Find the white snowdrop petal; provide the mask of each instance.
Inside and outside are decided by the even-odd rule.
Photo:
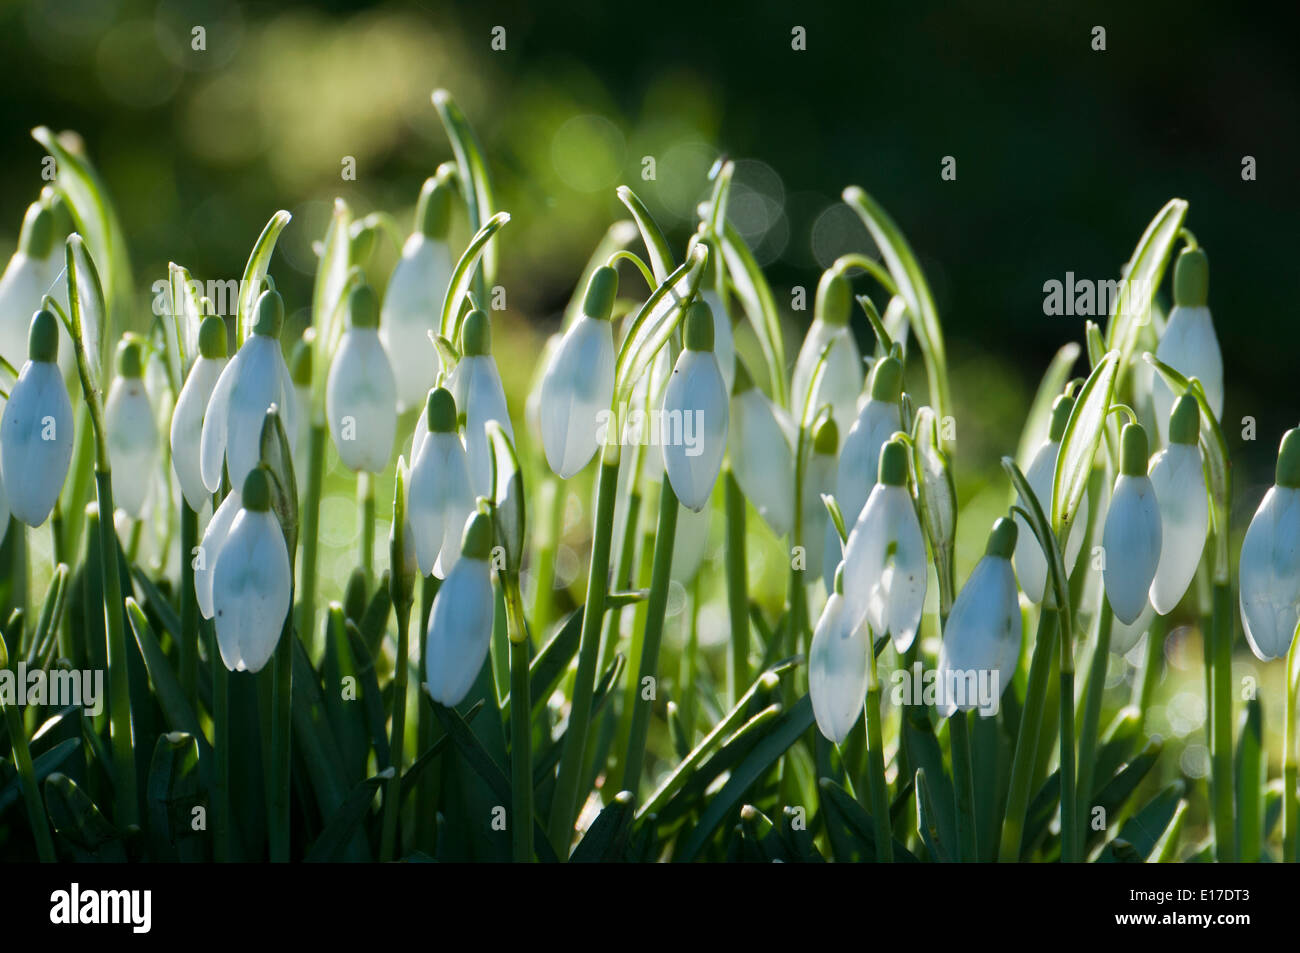
[[[1131,623],[1137,619],[1146,603],[1149,589],[1160,559],[1162,535],[1160,515],[1156,502],[1155,492],[1148,477],[1121,474],[1116,480],[1103,530],[1103,547],[1105,555],[1103,578],[1106,594],[1116,618],[1125,623]]]
[[[212,574],[217,557],[242,506],[240,492],[232,490],[216,510],[208,524],[200,543],[200,553],[193,557],[195,594],[198,607],[203,618],[210,620],[213,616]]]
[[[844,585],[848,623],[857,626],[864,618],[876,634],[889,633],[898,651],[905,651],[914,639],[924,606],[926,583],[925,545],[911,497],[906,487],[878,484],[872,491],[850,534],[844,556],[845,572]]]
[[[1027,598],[1036,604],[1043,599],[1048,574],[1046,557],[1040,544],[1027,522],[1017,514],[1015,518],[1018,532],[1016,546],[1013,558],[1016,576]],[[1060,447],[1059,442],[1044,440],[1032,459],[1025,476],[1045,515],[1050,517],[1054,478]],[[1069,533],[1063,557],[1067,574],[1073,571],[1083,544],[1088,519],[1089,505],[1088,496],[1085,489]],[[1018,505],[1025,507],[1026,502],[1018,497]]]
[[[1196,377],[1201,383],[1216,418],[1221,418],[1224,398],[1222,358],[1209,307],[1174,306],[1156,352],[1158,359],[1189,377]],[[1167,444],[1169,421],[1175,397],[1161,376],[1156,375],[1152,383],[1152,397],[1161,444]]]
[[[464,357],[457,367],[454,394],[458,411],[466,414],[466,447],[471,484],[476,496],[492,497],[492,467],[486,427],[488,421],[497,420],[513,443],[514,438],[501,381],[494,359],[486,355]]]
[[[117,377],[112,383],[104,409],[104,421],[110,458],[114,475],[114,504],[135,520],[143,515],[154,473],[159,461],[159,443],[153,411],[142,379]]]
[[[868,399],[855,417],[835,418],[841,429],[850,418],[853,422],[841,443],[840,460],[834,495],[848,527],[853,525],[876,481],[881,447],[901,427],[899,405],[895,403]]]
[[[663,457],[666,474],[682,505],[697,511],[705,507],[718,475],[725,452],[729,418],[727,393],[716,361],[711,352],[684,350],[680,356],[665,390],[663,405],[664,442]]]
[[[1149,474],[1160,513],[1162,543],[1157,571],[1149,591],[1150,601],[1156,612],[1164,616],[1174,609],[1190,585],[1200,561],[1208,530],[1208,502],[1200,452],[1197,445],[1174,443],[1156,455]]]
[[[203,481],[200,463],[201,438],[203,422],[211,395],[226,363],[224,358],[211,359],[201,356],[196,358],[174,407],[170,429],[170,442],[172,465],[186,502],[197,513],[211,495]]]
[[[596,320],[582,314],[569,328],[551,359],[541,385],[539,423],[547,460],[553,471],[563,479],[571,478],[590,461],[598,449],[599,417],[610,408],[614,387],[615,355],[612,328],[609,321]]]
[[[28,356],[28,340],[31,320],[35,311],[41,307],[42,296],[47,286],[45,263],[18,250],[10,259],[0,279],[0,354],[16,368],[21,368]],[[60,357],[64,349],[66,334],[60,327]]]
[[[445,242],[432,239],[417,231],[408,238],[388,284],[381,312],[379,336],[390,362],[395,380],[398,407],[400,411],[423,406],[428,390],[434,386],[441,368],[440,357],[429,336],[440,314],[453,267],[450,251]]]
[[[714,325],[714,342],[713,351],[728,394],[730,394],[734,383],[735,369],[735,354],[734,335],[731,321],[720,296],[712,287],[700,292],[700,297],[710,308]]]
[[[1239,600],[1245,634],[1252,651],[1262,660],[1281,658],[1288,653],[1300,615],[1300,489],[1275,485],[1266,493],[1249,526],[1242,546],[1239,563]]]
[[[220,489],[228,439],[228,421],[230,413],[231,395],[246,352],[242,347],[225,365],[211,393],[203,419],[200,440],[200,474],[205,488],[212,494]],[[231,484],[239,487],[243,484]]]
[[[378,473],[386,467],[391,457],[396,433],[396,387],[393,372],[376,330],[372,328],[350,328],[343,335],[328,376],[326,391],[326,414],[333,440],[343,463],[351,470]]]
[[[731,400],[730,434],[732,469],[742,491],[778,537],[790,532],[793,523],[794,469],[793,452],[772,410],[770,401],[756,388],[751,387]],[[814,531],[806,534],[809,539],[817,538]]]
[[[465,699],[487,656],[493,623],[494,605],[488,564],[483,560],[467,558],[458,561],[440,588],[431,611],[427,633],[426,678],[429,691],[434,700],[446,706],[455,706]]]
[[[842,743],[848,736],[863,711],[868,683],[871,645],[867,627],[863,625],[851,630],[845,625],[844,602],[842,595],[831,593],[816,626],[810,649],[808,670],[809,692],[818,728],[825,737],[836,744]]]
[[[271,512],[240,510],[218,554],[212,580],[214,623],[223,660],[231,670],[260,671],[271,658],[282,632],[290,601],[290,565],[282,531]]]
[[[1021,652],[1022,628],[1015,577],[1009,560],[986,554],[979,562],[955,600],[944,631],[939,665],[940,713],[946,717],[958,710],[968,711],[980,706],[982,700],[972,691],[982,685],[996,688],[999,698],[1013,679]]]
[[[23,365],[0,420],[0,466],[5,473],[10,512],[18,520],[29,526],[40,526],[48,519],[65,481],[73,453],[74,427],[70,399],[61,373],[55,364],[29,361]]]
[[[834,419],[840,427],[841,444],[845,438],[847,421],[856,418],[865,372],[865,366],[855,340],[847,327],[830,325],[819,319],[815,319],[809,329],[796,360],[791,389],[791,404],[797,419],[801,419],[816,366],[826,345],[834,340],[835,344],[828,357],[820,386],[814,398],[814,405],[818,407],[830,402]]]

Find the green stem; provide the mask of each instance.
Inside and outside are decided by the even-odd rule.
[[[369,472],[361,471],[358,475],[357,491],[359,502],[359,529],[360,551],[359,565],[363,571],[368,592],[373,584],[373,562],[375,538],[375,495],[374,480]]]
[[[638,688],[633,711],[621,790],[638,793],[645,755],[652,701],[646,698],[642,689],[648,679],[657,681],[658,660],[664,625],[679,506],[678,499],[666,475],[661,489],[650,592],[647,601],[647,620],[637,683]]]
[[[316,638],[314,616],[317,582],[317,541],[319,530],[319,513],[324,461],[325,435],[324,424],[313,421],[309,430],[307,457],[307,475],[300,516],[301,524],[302,556],[299,580],[298,635],[313,660],[321,655],[315,648]]]
[[[1019,724],[1000,842],[999,862],[1015,862],[1019,860],[1033,771],[1037,754],[1039,730],[1041,725],[1057,625],[1056,610],[1044,606],[1040,611],[1038,626],[1028,677],[1025,699]]]
[[[949,734],[955,788],[956,828],[960,861],[966,863],[978,861],[977,834],[975,815],[974,779],[969,730],[969,713],[958,709],[948,720]]]
[[[1230,582],[1216,580],[1213,585],[1212,636],[1214,651],[1213,692],[1214,745],[1212,766],[1214,795],[1214,830],[1217,859],[1221,862],[1236,861],[1233,784],[1232,695],[1232,676],[1231,669],[1234,622]]]
[[[57,859],[44,807],[37,784],[26,732],[22,716],[16,704],[0,704],[3,709],[13,754],[13,763],[18,775],[33,835],[41,863],[55,863]],[[9,669],[9,656],[0,640],[0,668]]]
[[[231,861],[230,753],[229,674],[221,658],[213,625],[206,621],[205,625],[208,635],[208,654],[212,677],[214,774],[214,857],[217,862]]]
[[[1283,847],[1282,862],[1296,862],[1297,829],[1300,825],[1300,800],[1297,795],[1297,745],[1296,736],[1297,694],[1300,690],[1300,671],[1296,671],[1300,658],[1300,639],[1293,639],[1286,660],[1286,683],[1285,721],[1283,728]]]
[[[1091,806],[1096,749],[1099,737],[1101,710],[1110,651],[1113,617],[1112,607],[1103,592],[1102,604],[1098,613],[1093,653],[1086,682],[1079,740],[1078,775],[1079,816],[1088,818]],[[1079,851],[1084,847],[1085,832],[1079,830]]]
[[[613,583],[615,589],[631,589],[635,561],[637,532],[639,527],[640,511],[642,499],[639,491],[635,489],[628,496],[623,532],[620,538]],[[619,610],[610,610],[603,622],[600,652],[597,671],[602,672],[606,669],[616,649],[623,612]],[[636,487],[639,460],[634,456],[631,486]]]
[[[1074,709],[1075,687],[1074,654],[1066,628],[1062,626],[1060,631],[1060,783],[1061,827],[1061,862],[1072,863],[1079,861],[1079,834],[1077,821],[1078,793],[1076,779]]]
[[[105,460],[96,465],[95,477],[98,506],[101,517],[100,539],[107,636],[110,702],[110,730],[120,827],[126,829],[138,824],[139,813],[132,733],[132,719],[123,611],[123,599],[119,566],[118,541],[113,519],[114,510],[111,475]]]
[[[271,814],[268,825],[270,856],[271,862],[286,863],[290,861],[290,832],[291,732],[293,632],[293,619],[291,611],[286,617],[274,656],[274,680],[272,706],[270,765],[271,769]],[[218,661],[213,667],[222,667]]]
[[[563,498],[560,481],[552,477],[548,477],[539,484],[537,530],[534,536],[535,546],[532,579],[529,617],[532,623],[532,630],[542,637],[550,625],[553,613],[554,571],[556,550],[563,508],[559,503]]]
[[[416,787],[415,831],[412,843],[420,849],[430,851],[434,849],[436,813],[431,808],[436,795],[435,772],[427,770],[421,774]],[[420,589],[421,593],[420,623],[417,635],[420,647],[417,683],[427,670],[427,624],[432,605],[440,583],[438,577],[431,575],[422,578]],[[420,704],[417,709],[419,713],[417,725],[417,752],[424,753],[433,742],[434,729],[432,712],[428,704]],[[423,693],[417,692],[417,698]]]
[[[866,700],[866,725],[869,760],[869,781],[877,860],[882,863],[890,863],[893,859],[893,838],[890,820],[888,791],[886,782],[881,717],[881,693],[874,647],[868,650],[869,660],[869,679]]]
[[[380,860],[385,863],[393,859],[396,842],[397,823],[399,814],[408,690],[410,617],[412,606],[409,602],[402,605],[394,605],[397,627],[397,651],[394,669],[390,735],[390,754],[392,775],[387,782],[384,797]],[[373,492],[370,498],[373,508]]]
[[[1156,616],[1147,634],[1147,645],[1139,691],[1135,700],[1139,713],[1139,725],[1144,725],[1147,711],[1154,697],[1155,690],[1158,684],[1162,668],[1164,641],[1167,624],[1166,617]]]
[[[579,779],[585,764],[586,745],[600,642],[600,636],[608,588],[614,507],[618,488],[619,448],[615,445],[608,445],[603,456],[597,488],[595,514],[593,521],[593,541],[580,639],[578,668],[574,679],[572,700],[553,797],[547,834],[557,854],[563,858],[567,857],[576,816]]]
[[[199,544],[198,514],[182,499],[180,518],[181,526],[180,591],[181,628],[179,644],[180,679],[182,688],[193,709],[198,711],[198,621],[199,617],[194,585],[193,552]]]
[[[727,593],[731,637],[730,698],[734,703],[748,687],[750,680],[748,661],[750,646],[750,625],[748,607],[746,545],[746,517],[745,498],[729,466],[724,472],[726,535],[725,558]]]
[[[506,573],[502,578],[507,614],[507,627],[510,643],[511,719],[511,768],[513,824],[513,858],[515,862],[530,863],[533,859],[533,804],[531,734],[531,700],[529,674],[529,640],[517,573]]]

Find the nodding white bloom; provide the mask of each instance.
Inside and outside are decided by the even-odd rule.
[[[582,311],[568,329],[550,357],[541,386],[539,413],[540,430],[547,460],[552,470],[564,480],[572,477],[587,465],[597,451],[601,416],[609,411],[613,396],[615,377],[615,347],[610,317],[617,290],[617,272],[603,265],[593,273],[587,289]]]
[[[60,493],[70,465],[73,450],[74,430],[71,402],[58,364],[59,327],[56,317],[49,311],[40,310],[31,319],[28,349],[29,359],[22,367],[0,419],[0,469],[4,472],[10,512],[18,520],[31,527],[42,525],[49,516]]]
[[[1192,395],[1183,394],[1175,404],[1169,427],[1169,445],[1154,456],[1148,473],[1156,496],[1162,530],[1162,542],[1158,567],[1149,591],[1150,604],[1161,615],[1171,612],[1182,598],[1195,575],[1207,537],[1208,525],[1208,500],[1201,456],[1198,445],[1200,415],[1197,401]]]
[[[897,358],[890,356],[881,359],[872,367],[869,384],[869,397],[855,417],[842,418],[853,422],[842,444],[835,493],[847,527],[855,522],[875,482],[881,448],[901,427],[902,365]]]
[[[711,284],[699,292],[700,299],[710,307],[714,320],[714,353],[728,393],[731,393],[734,386],[737,360],[735,351],[733,330],[730,317],[721,294]]]
[[[902,442],[891,440],[881,449],[878,480],[851,531],[844,552],[846,624],[856,628],[865,620],[877,636],[889,634],[897,651],[906,651],[914,639],[922,616],[927,580],[926,547],[908,484],[907,452]]]
[[[500,375],[491,353],[491,335],[488,316],[480,310],[472,310],[465,318],[462,333],[462,357],[454,372],[451,389],[458,411],[465,416],[465,436],[471,485],[476,496],[492,497],[492,464],[486,429],[488,420],[497,420],[513,444],[514,437]]]
[[[459,704],[469,692],[487,656],[494,618],[494,606],[489,559],[493,537],[490,518],[477,512],[469,520],[464,531],[460,557],[440,587],[430,612],[426,641],[426,679],[428,691],[435,701],[449,707]]]
[[[203,618],[210,619],[214,616],[213,599],[213,571],[217,557],[230,531],[231,527],[242,508],[241,492],[233,487],[214,512],[206,527],[200,544],[198,557],[194,561],[194,581],[196,602]]]
[[[416,210],[416,228],[405,243],[386,290],[378,333],[391,365],[396,385],[397,409],[403,411],[423,405],[428,391],[435,384],[442,363],[428,334],[436,328],[450,282],[454,261],[447,240],[451,211],[451,186],[431,178],[424,183]]]
[[[1073,406],[1072,397],[1058,396],[1053,406],[1049,434],[1036,451],[1025,474],[1025,478],[1043,510],[1045,516],[1050,517],[1056,468],[1060,450],[1060,443]],[[1029,525],[1017,513],[1016,518],[1018,531],[1014,557],[1016,575],[1027,598],[1034,603],[1040,602],[1044,596],[1048,574],[1047,560],[1041,545]],[[1069,532],[1063,557],[1066,574],[1072,572],[1083,545],[1089,507],[1088,496],[1085,490]],[[1027,502],[1018,497],[1018,505],[1027,508]]]
[[[742,361],[735,361],[735,381],[730,404],[730,450],[732,471],[742,491],[777,536],[787,535],[793,527],[794,467],[793,452],[774,411],[772,402],[755,386]],[[817,539],[817,535],[805,532],[806,539]]]
[[[801,420],[816,367],[826,346],[834,341],[817,393],[813,397],[814,408],[831,403],[833,416],[842,426],[857,417],[858,401],[863,386],[864,366],[861,354],[848,324],[852,301],[852,291],[847,279],[837,272],[828,271],[823,274],[818,289],[815,307],[815,316],[799,352],[792,377],[791,405],[797,420]]]
[[[812,436],[812,445],[803,476],[801,509],[802,539],[797,543],[805,548],[805,578],[810,581],[823,576],[828,594],[834,589],[834,573],[843,558],[843,545],[822,499],[823,494],[834,495],[838,468],[837,449],[839,442],[838,427],[833,417],[827,417],[818,424]]]
[[[203,422],[200,444],[200,471],[204,486],[214,494],[221,485],[223,460],[232,486],[239,487],[259,462],[261,433],[268,407],[278,405],[286,434],[295,432],[297,415],[294,397],[294,386],[280,347],[279,336],[283,321],[283,301],[277,292],[269,290],[262,293],[256,303],[253,331],[226,365],[213,390]]]
[[[172,466],[186,501],[192,511],[199,512],[212,497],[202,479],[200,463],[200,446],[203,421],[213,392],[227,361],[226,331],[224,321],[219,317],[210,315],[202,321],[199,334],[199,354],[191,367],[174,408],[169,432]]]
[[[212,573],[212,603],[217,639],[222,659],[228,670],[259,672],[270,659],[281,636],[289,609],[292,583],[289,557],[281,525],[270,510],[270,484],[265,471],[259,467],[251,470],[243,485],[242,505],[216,555]]]
[[[713,352],[714,323],[710,307],[701,300],[690,306],[685,320],[684,349],[678,358],[665,390],[662,408],[665,430],[662,451],[667,478],[682,505],[697,512],[706,505],[720,470],[726,447],[729,419],[727,390]]]
[[[1265,661],[1285,656],[1290,648],[1300,616],[1300,428],[1287,431],[1281,443],[1276,468],[1275,485],[1267,491],[1247,530],[1239,560],[1239,599],[1245,635],[1256,656]]]
[[[115,505],[133,519],[141,519],[145,509],[153,476],[159,462],[160,444],[154,413],[144,382],[141,341],[134,334],[127,334],[119,345],[117,355],[117,374],[110,386],[104,409],[104,424],[111,465],[118,478],[114,483]]]
[[[28,207],[20,234],[18,248],[9,261],[0,280],[0,354],[15,367],[21,367],[27,353],[30,316],[42,306],[43,296],[48,293],[65,303],[66,292],[60,293],[62,283],[55,283],[64,265],[62,249],[58,241],[56,215],[47,201],[37,201]],[[58,329],[66,345],[68,367],[73,356],[65,329]]]
[[[456,429],[456,406],[450,393],[443,387],[429,392],[425,416],[427,435],[416,451],[407,490],[407,516],[415,543],[416,559],[422,574],[427,576],[438,566],[445,574],[459,558],[462,534],[467,520],[474,509],[474,497],[470,485],[465,451]]]
[[[332,438],[342,462],[351,470],[378,473],[386,467],[392,455],[396,432],[396,386],[393,371],[376,327],[378,315],[375,295],[368,285],[362,284],[351,290],[348,302],[348,323],[331,364],[326,387],[326,414]]]
[[[1126,624],[1136,620],[1144,608],[1161,557],[1162,535],[1161,516],[1152,482],[1147,475],[1148,442],[1145,431],[1140,425],[1131,423],[1125,426],[1121,435],[1121,467],[1114,485],[1103,531],[1104,566],[1103,581],[1107,598],[1117,619]]]
[[[863,711],[869,679],[872,646],[869,629],[865,624],[850,628],[846,623],[845,602],[843,594],[843,566],[837,570],[832,590],[816,626],[809,652],[809,693],[818,728],[826,738],[836,744],[842,743],[847,737]]]
[[[1208,307],[1208,259],[1201,248],[1184,248],[1176,261],[1174,275],[1174,306],[1156,351],[1159,359],[1189,378],[1196,377],[1200,382],[1215,418],[1221,417],[1224,403],[1223,363],[1210,311]],[[1162,444],[1168,441],[1168,424],[1175,396],[1162,378],[1157,374],[1152,383],[1152,395],[1157,425]]]
[[[1013,679],[1021,652],[1022,622],[1011,558],[1016,546],[1017,526],[1012,520],[1000,518],[994,523],[985,552],[955,600],[944,630],[938,672],[940,691],[939,712],[947,718],[959,710],[964,712],[980,706],[981,700],[968,690],[977,680],[971,677],[977,673],[998,673],[997,689],[1000,697]],[[996,712],[981,708],[981,714],[986,717]]]

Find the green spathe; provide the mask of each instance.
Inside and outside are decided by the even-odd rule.
[[[1018,532],[1015,522],[1002,516],[995,521],[991,530],[986,547],[986,555],[1010,559],[1015,549]]]
[[[1300,428],[1293,428],[1285,433],[1280,444],[1276,470],[1275,482],[1280,487],[1296,489],[1300,488]]]
[[[584,299],[583,313],[594,320],[609,320],[618,288],[618,279],[617,272],[609,266],[601,266],[594,271],[589,282]]]
[[[908,478],[907,452],[902,442],[897,440],[891,440],[882,447],[879,460],[878,481],[881,485],[891,486],[906,486]]]
[[[869,390],[871,399],[889,403],[896,403],[901,399],[902,385],[902,366],[900,361],[892,356],[887,356],[877,361],[871,371]]]
[[[199,331],[199,348],[201,356],[210,360],[225,358],[228,352],[227,344],[226,329],[223,319],[215,315],[209,315],[203,319]]]
[[[283,324],[284,314],[284,307],[282,297],[274,290],[268,290],[261,293],[257,300],[255,307],[255,319],[253,327],[253,333],[259,335],[278,339]]]
[[[485,356],[491,353],[491,332],[489,318],[483,311],[476,309],[470,311],[464,321],[461,338],[464,357]]]
[[[348,301],[349,325],[353,328],[365,328],[372,329],[378,327],[378,302],[374,292],[368,284],[361,284],[352,289]]]
[[[1198,402],[1194,396],[1185,393],[1178,398],[1171,413],[1169,429],[1169,439],[1171,443],[1186,444],[1194,444],[1198,442],[1200,417]]]
[[[491,551],[493,537],[491,521],[486,514],[476,513],[467,524],[462,541],[462,557],[487,561]]]
[[[687,350],[703,352],[714,350],[714,325],[712,311],[709,305],[700,299],[690,306],[685,319],[684,345]]]
[[[1120,468],[1121,474],[1128,476],[1143,476],[1147,475],[1149,446],[1145,430],[1140,424],[1130,423],[1125,425],[1121,435],[1121,453]]]
[[[430,433],[444,433],[453,432],[456,428],[457,412],[454,398],[447,389],[440,387],[430,391],[426,404],[426,422]]]
[[[850,317],[852,297],[851,287],[847,279],[839,272],[831,270],[823,273],[819,283],[815,305],[815,317],[827,324],[838,327],[846,326]]]
[[[33,315],[29,331],[29,359],[35,362],[53,363],[57,360],[58,346],[58,320],[50,311],[42,309]]]
[[[1208,304],[1208,260],[1204,251],[1199,247],[1193,248],[1183,248],[1176,262],[1174,272],[1174,302],[1176,306],[1191,307],[1202,307]]]

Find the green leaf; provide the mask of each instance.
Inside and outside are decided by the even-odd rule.
[[[342,623],[341,634],[347,638],[354,665],[354,673],[360,689],[371,741],[378,764],[385,765],[391,764],[391,753],[386,729],[387,721],[381,690],[378,681],[373,658],[361,632],[349,619]],[[330,638],[337,638],[339,633],[334,632],[334,613],[330,612]]]
[[[1117,842],[1127,843],[1140,862],[1149,860],[1160,845],[1166,833],[1187,804],[1184,798],[1186,786],[1182,780],[1176,780],[1164,789],[1122,825],[1116,838],[1103,848],[1097,858],[1097,862],[1114,862],[1122,860],[1121,852],[1116,849]]]
[[[1003,457],[1001,463],[1022,505],[1015,508],[1021,512],[1036,538],[1046,557],[1054,606],[1058,609],[1069,606],[1069,581],[1057,535],[1053,532],[1043,508],[1023,474],[1010,457]],[[1069,612],[1060,612],[1060,624],[1068,629],[1070,623]]]
[[[861,862],[874,862],[877,856],[874,823],[870,815],[852,795],[832,779],[823,777],[819,781],[822,805],[829,815],[833,815],[858,841],[854,859]],[[895,837],[892,844],[896,862],[915,863],[920,861]]]
[[[930,388],[930,404],[941,419],[952,411],[949,397],[945,348],[938,316],[928,284],[903,234],[885,211],[868,193],[856,186],[850,186],[843,192],[843,200],[856,212],[868,229],[898,287],[898,292],[906,303],[912,327],[922,351]]]
[[[105,333],[108,312],[97,267],[81,236],[73,233],[67,240],[65,251],[65,278],[67,287],[69,308],[67,318],[68,332],[75,342],[80,342],[87,366],[83,375],[83,391],[87,381],[97,394],[100,390],[100,375],[102,370]]]
[[[72,849],[75,859],[85,861],[126,862],[127,856],[118,834],[93,801],[67,775],[56,773],[46,778],[43,786],[48,815],[56,832]]]
[[[636,383],[649,367],[660,350],[673,334],[684,317],[686,304],[695,298],[704,275],[708,252],[705,246],[697,245],[688,260],[671,273],[648,298],[628,328],[619,352],[616,365],[614,404],[620,407],[628,403]]]
[[[199,328],[204,316],[202,306],[194,291],[197,286],[188,270],[177,264],[168,262],[167,313],[161,321],[165,344],[166,360],[173,391],[178,396],[185,382],[187,371],[198,355],[198,342]]]
[[[786,380],[784,347],[779,314],[771,289],[761,269],[743,239],[729,221],[721,233],[721,250],[724,265],[744,311],[756,334],[770,376],[772,400],[782,407],[789,407],[790,397]]]
[[[496,420],[488,420],[486,428],[492,465],[493,505],[493,523],[498,544],[502,546],[506,554],[505,567],[508,572],[518,572],[523,560],[525,525],[525,495],[522,470],[515,448],[509,436]]]
[[[280,209],[270,218],[253,247],[245,268],[240,288],[236,319],[236,342],[241,345],[251,333],[251,318],[256,300],[263,290],[263,282],[268,272],[270,260],[280,233],[292,218],[289,212]]]
[[[1063,435],[1055,472],[1050,513],[1052,530],[1058,537],[1063,538],[1076,514],[1093,468],[1095,455],[1111,405],[1120,358],[1119,353],[1112,350],[1106,354],[1084,383],[1075,401]]]
[[[58,563],[51,577],[32,638],[26,660],[29,667],[39,664],[43,668],[48,668],[53,652],[57,646],[57,636],[66,601],[69,567],[64,563]]]
[[[54,772],[60,770],[71,755],[81,749],[82,743],[81,738],[67,738],[53,745],[48,751],[33,757],[33,778],[37,785]],[[22,779],[7,761],[0,760],[0,778],[4,783],[0,787],[0,816],[22,796]]]
[[[297,488],[290,444],[284,429],[280,409],[273,405],[266,411],[260,435],[260,462],[271,477],[271,507],[281,527],[290,559],[291,570],[295,563],[300,522]]]
[[[200,755],[194,736],[184,732],[161,734],[155,746],[146,786],[150,835],[155,860],[195,861],[204,859],[203,842],[207,837],[193,829],[193,809],[203,804],[200,779]]]
[[[924,768],[918,768],[915,777],[915,784],[918,820],[917,825],[918,832],[925,844],[933,860],[937,862],[951,862],[950,848],[941,835],[935,817],[935,809]]]
[[[446,131],[452,147],[462,188],[465,195],[471,231],[478,231],[493,215],[493,198],[490,177],[482,149],[472,128],[448,91],[440,89],[433,91],[432,100]],[[496,251],[490,248],[484,258],[484,271],[485,285],[494,282],[497,269]]]
[[[492,237],[511,219],[507,212],[499,212],[491,217],[475,234],[453,270],[444,301],[439,326],[440,335],[456,345],[459,341],[463,312],[463,303],[470,290],[477,264],[489,247]]]
[[[942,752],[927,709],[913,706],[904,708],[901,725],[903,746],[913,770],[920,769],[925,771],[930,798],[930,812],[927,820],[938,829],[940,842],[947,845],[956,845],[955,797],[952,781],[946,769]]]
[[[395,769],[389,767],[375,776],[364,779],[351,790],[338,810],[329,821],[306,854],[304,861],[309,863],[328,862],[346,859],[345,853],[369,812],[372,803],[379,788],[392,777]]]
[[[584,609],[580,606],[566,618],[549,641],[539,650],[530,663],[530,695],[535,710],[546,702],[571,662],[578,649]],[[510,699],[508,694],[501,706],[503,719],[508,719]]]
[[[1156,290],[1159,286],[1188,209],[1188,203],[1181,199],[1171,199],[1150,222],[1140,239],[1129,262],[1129,269],[1114,300],[1105,338],[1106,349],[1119,352],[1121,365],[1126,365],[1133,352],[1141,326],[1150,319],[1150,306]]]
[[[659,226],[645,205],[632,189],[626,186],[620,186],[617,190],[617,196],[630,211],[643,239],[655,278],[662,284],[674,269],[673,263],[674,257],[668,242]]]
[[[1038,447],[1048,434],[1052,407],[1055,400],[1062,392],[1069,378],[1070,372],[1077,361],[1081,348],[1076,342],[1067,342],[1055,354],[1041,380],[1023,427],[1015,458],[1017,466],[1023,471],[1027,469]]]
[[[938,575],[950,597],[955,589],[954,551],[958,504],[948,455],[942,448],[938,418],[929,406],[917,410],[912,429],[912,466],[916,481],[918,509]]]
[[[347,795],[348,783],[341,753],[329,724],[318,679],[300,639],[293,638],[292,704],[293,742],[300,750],[323,814],[331,816],[337,813]]]
[[[626,848],[632,828],[634,798],[630,791],[622,791],[615,795],[613,800],[604,808],[592,823],[570,856],[570,863],[592,863],[611,862],[620,860]]]

